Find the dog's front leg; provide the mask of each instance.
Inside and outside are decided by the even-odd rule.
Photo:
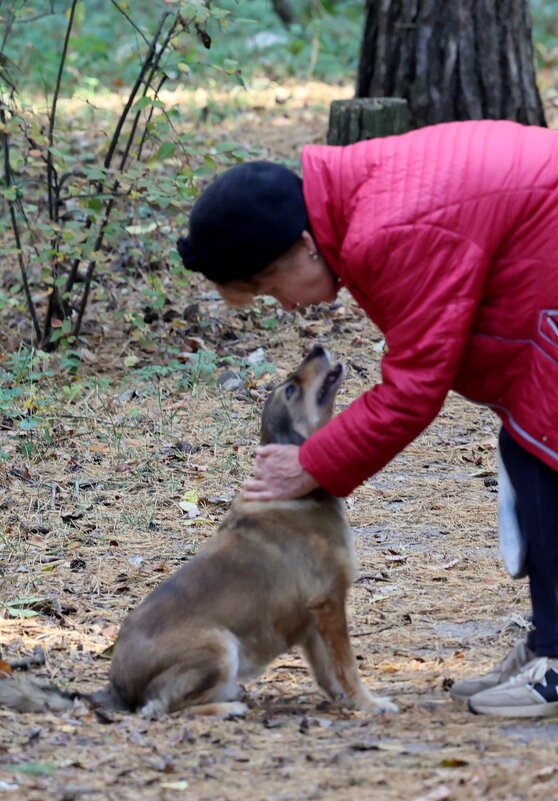
[[[313,627],[304,643],[305,651],[319,685],[331,698],[353,708],[375,712],[395,712],[399,709],[389,698],[372,696],[361,681],[349,638],[344,604],[342,600],[329,599],[310,608]]]
[[[333,668],[328,650],[321,635],[315,627],[312,627],[302,645],[306,658],[312,669],[316,681],[322,690],[333,700],[345,701],[345,693],[342,686],[339,681]]]

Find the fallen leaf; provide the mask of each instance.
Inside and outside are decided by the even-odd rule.
[[[60,515],[63,522],[69,524],[73,524],[74,522],[83,518],[84,514],[83,512],[68,512]]]
[[[498,446],[498,441],[497,437],[490,437],[478,443],[478,447],[487,450],[495,450]]]
[[[105,453],[109,452],[110,448],[106,445],[101,443],[96,443],[98,444],[94,444],[87,447],[87,450],[94,453]]]
[[[43,596],[25,596],[7,602],[3,604],[9,616],[16,618],[27,618],[39,616],[39,613],[32,607],[48,602],[47,598]]]
[[[251,366],[262,363],[266,360],[265,352],[263,348],[260,347],[251,353],[246,357],[246,363]]]
[[[26,481],[32,481],[33,479],[31,474],[27,466],[21,468],[14,467],[10,469],[10,474],[16,477]]]
[[[12,669],[9,663],[1,659],[0,660],[0,679],[4,678],[8,675],[12,673]]]
[[[95,364],[98,360],[96,355],[91,351],[84,347],[82,347],[79,352],[81,360],[87,363],[91,364]]]
[[[442,785],[426,794],[419,797],[414,798],[413,801],[451,801],[452,793],[450,789],[446,785]]]
[[[380,745],[376,742],[370,742],[363,741],[359,742],[351,743],[350,748],[355,751],[376,751],[380,750]]]
[[[186,500],[184,501],[180,501],[178,505],[187,516],[190,519],[196,518],[200,515],[200,511],[196,503],[191,502]]]
[[[197,337],[187,336],[185,342],[186,346],[190,348],[192,352],[196,352],[201,349],[202,350],[207,350],[206,346],[203,339]]]
[[[138,395],[135,389],[131,390],[127,390],[116,396],[116,400],[121,403],[126,403]]]
[[[115,472],[121,473],[129,471],[137,467],[138,463],[136,460],[131,462],[121,462],[116,464],[115,468]]]
[[[183,790],[187,789],[189,785],[186,780],[179,780],[181,781],[167,782],[161,782],[159,786],[166,789],[175,790]]]
[[[57,771],[59,768],[58,764],[41,761],[33,761],[17,764],[5,764],[4,768],[8,770],[29,775],[49,775]]]
[[[427,565],[428,569],[433,570],[447,570],[452,568],[459,564],[460,560],[461,559],[455,558],[444,564],[440,565]]]
[[[200,500],[205,504],[210,506],[214,506],[221,507],[230,505],[234,498],[234,496],[231,492],[230,494],[203,496]]]
[[[144,235],[152,232],[157,229],[157,223],[152,221],[144,224],[134,225],[125,226],[125,230],[131,235]]]
[[[535,773],[533,779],[536,782],[543,782],[547,781],[553,777],[558,771],[558,767],[554,765],[550,765],[543,768]]]
[[[178,441],[172,444],[167,444],[163,446],[163,452],[177,452],[181,453],[190,454],[199,449],[191,443],[187,441]]]

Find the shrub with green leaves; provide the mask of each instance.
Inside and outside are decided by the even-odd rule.
[[[535,44],[547,49],[555,49],[557,45],[558,31],[558,0],[531,0],[531,10],[533,21],[533,32]]]
[[[183,74],[192,85],[207,85],[208,75],[220,83],[226,75],[239,82],[261,76],[279,80],[291,76],[331,81],[346,81],[356,69],[363,19],[363,4],[357,0],[316,0],[295,4],[291,2],[293,22],[286,28],[274,9],[279,3],[268,0],[220,0],[219,7],[212,3],[200,29],[193,28],[190,37],[183,38],[168,62],[169,69]],[[136,76],[138,56],[142,46],[140,31],[151,30],[159,3],[148,0],[82,0],[76,7],[61,94],[71,94],[77,87],[99,93],[112,91],[131,84]],[[44,14],[47,0],[40,0],[31,6],[28,0],[13,0],[18,22],[13,23],[3,51],[17,66],[16,74],[28,76],[36,92],[52,92],[56,83],[59,63],[58,56],[64,40],[65,19],[71,0],[49,0],[48,6],[54,13]]]
[[[32,17],[32,10],[20,4],[9,12],[4,45],[20,23],[51,26],[55,17],[58,22],[57,68],[53,88],[43,110],[25,100],[28,87],[19,85],[20,74],[6,55],[0,61],[0,134],[4,167],[0,191],[0,255],[19,263],[20,286],[11,291],[23,290],[32,325],[35,344],[50,351],[60,342],[71,345],[79,334],[90,293],[104,271],[112,270],[122,241],[128,240],[128,249],[157,249],[159,260],[175,237],[168,223],[171,211],[176,226],[186,225],[186,213],[196,193],[195,179],[242,155],[231,146],[199,160],[192,134],[180,130],[180,108],[160,100],[161,89],[176,82],[189,65],[183,60],[193,44],[209,46],[209,37],[204,28],[210,18],[224,16],[224,12],[193,0],[157,0],[151,4],[150,25],[141,27],[129,14],[127,3],[105,3],[105,16],[130,28],[136,40],[133,49],[135,73],[121,95],[121,110],[113,129],[104,130],[103,111],[93,96],[84,113],[60,115],[63,91],[68,89],[68,75],[72,73],[73,47],[82,46],[75,29],[84,25],[85,4],[76,0],[64,4],[67,13]],[[51,59],[45,59],[45,70],[50,82],[53,78]],[[182,272],[173,248],[173,269]],[[114,42],[107,30],[103,36]]]

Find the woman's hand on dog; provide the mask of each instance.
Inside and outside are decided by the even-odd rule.
[[[246,481],[244,485],[244,500],[251,501],[286,500],[307,494],[319,486],[312,476],[302,468],[299,459],[299,447],[295,445],[284,445],[271,444],[256,448],[256,459],[254,477]]]

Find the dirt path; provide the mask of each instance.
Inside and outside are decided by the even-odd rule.
[[[246,720],[212,721],[178,714],[154,723],[134,716],[113,714],[101,720],[79,705],[73,714],[19,715],[0,709],[0,797],[17,801],[66,801],[98,798],[113,801],[299,801],[303,799],[405,801],[539,800],[558,798],[558,770],[555,752],[556,721],[489,720],[472,716],[448,697],[449,680],[483,671],[526,631],[527,584],[509,581],[498,559],[495,521],[494,461],[497,424],[490,414],[452,396],[433,426],[385,470],[353,494],[348,507],[356,538],[360,575],[349,603],[352,633],[363,676],[373,692],[390,695],[400,704],[400,714],[374,717],[338,709],[322,701],[297,653],[287,654],[248,688],[250,711]],[[48,663],[33,675],[82,688],[99,687],[108,671],[108,650],[125,612],[210,536],[228,500],[249,472],[263,393],[272,376],[247,368],[242,377],[244,386],[232,393],[202,379],[185,393],[172,375],[146,387],[122,363],[131,351],[148,363],[195,335],[216,353],[219,374],[261,348],[280,377],[316,339],[349,365],[341,408],[379,378],[380,336],[346,297],[337,310],[278,317],[272,328],[265,321],[273,309],[247,315],[228,310],[195,281],[182,295],[172,294],[177,310],[196,302],[199,309],[186,326],[159,324],[159,352],[144,351],[121,326],[105,318],[102,338],[92,323],[86,335],[87,348],[97,355],[90,374],[123,378],[128,394],[100,385],[66,402],[51,443],[39,445],[28,460],[21,454],[22,433],[14,427],[2,430],[1,450],[9,456],[0,467],[0,574],[2,603],[36,596],[42,601],[21,606],[40,613],[24,620],[0,613],[0,640],[4,660],[29,655],[35,645],[44,647]],[[279,105],[254,129],[252,118],[238,118],[226,136],[265,141],[270,151],[293,157],[299,143],[322,136],[326,111],[307,105]],[[192,492],[202,514],[189,522],[178,504]]]

